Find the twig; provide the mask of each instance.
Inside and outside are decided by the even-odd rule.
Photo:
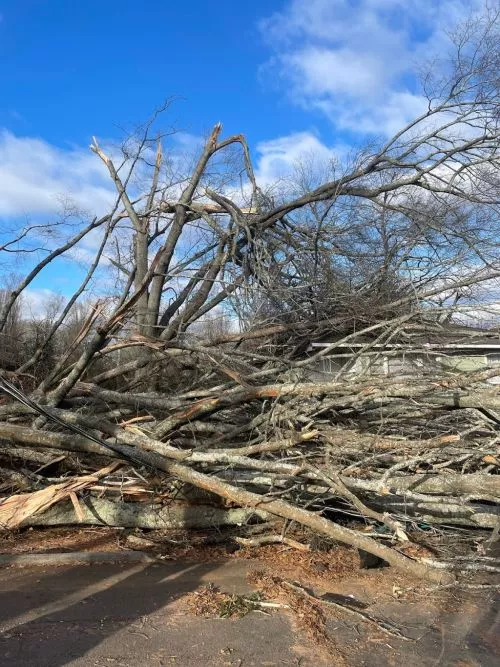
[[[316,602],[329,605],[334,606],[356,616],[360,617],[363,621],[371,623],[384,632],[394,637],[407,641],[414,641],[413,639],[405,635],[395,626],[391,623],[382,619],[376,617],[370,614],[353,608],[332,600],[327,600],[316,596],[299,584],[290,582],[283,580],[282,583],[289,587],[299,591]]]

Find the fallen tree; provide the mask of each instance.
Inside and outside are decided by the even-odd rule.
[[[148,122],[124,148],[122,165],[94,140],[91,149],[106,167],[116,191],[116,202],[108,214],[85,224],[39,262],[13,290],[1,296],[0,333],[36,329],[36,346],[13,367],[11,358],[0,379],[4,396],[0,409],[0,520],[6,528],[33,525],[90,524],[155,529],[161,527],[218,527],[278,517],[282,526],[281,544],[294,545],[293,526],[370,553],[409,574],[442,582],[453,581],[456,567],[440,566],[437,539],[473,530],[484,551],[499,530],[499,391],[487,383],[500,373],[500,368],[464,371],[439,362],[430,340],[451,328],[466,348],[480,338],[496,342],[499,330],[458,326],[464,294],[481,295],[500,278],[497,242],[499,105],[492,51],[484,48],[485,35],[498,28],[491,12],[467,32],[469,60],[464,60],[464,39],[459,39],[455,64],[429,95],[429,109],[384,144],[359,154],[353,162],[331,170],[325,183],[291,188],[276,199],[259,187],[244,136],[221,137],[220,123],[214,127],[188,173],[173,175],[161,141]],[[19,320],[23,293],[45,268],[98,229],[102,243],[74,295],[45,329]],[[116,288],[71,320],[75,305],[90,283],[114,266]],[[247,184],[239,197],[217,159],[228,160],[237,150]],[[372,370],[406,355],[423,362],[414,373],[388,372],[382,377]],[[219,331],[208,317],[226,312],[240,315],[240,330]],[[423,559],[407,548],[432,534],[436,560]],[[475,552],[477,570],[491,568],[491,556]],[[332,358],[338,369],[318,378],[318,366]],[[328,336],[321,349],[310,345]]]
[[[488,473],[461,474],[453,467],[473,459],[484,469],[499,466],[496,458],[477,447],[477,442],[443,436],[426,442],[373,436],[357,437],[353,431],[330,428],[299,432],[284,439],[257,443],[237,448],[204,447],[197,450],[177,448],[148,435],[134,426],[122,426],[91,416],[43,406],[43,413],[72,429],[88,428],[101,433],[100,438],[90,434],[88,438],[28,428],[11,422],[0,425],[0,437],[26,445],[37,445],[55,452],[63,450],[102,456],[112,455],[151,471],[163,471],[173,478],[246,508],[241,513],[215,508],[207,514],[206,508],[188,505],[171,513],[172,489],[164,496],[162,508],[160,491],[155,492],[160,504],[140,509],[132,503],[118,504],[112,500],[92,500],[84,504],[79,518],[75,509],[54,509],[51,513],[31,516],[23,525],[54,525],[74,522],[154,528],[182,525],[204,527],[243,522],[253,516],[265,517],[271,515],[300,524],[327,537],[367,551],[414,575],[443,580],[447,573],[416,562],[394,549],[297,505],[300,496],[307,505],[331,507],[333,499],[347,501],[358,517],[388,525],[394,532],[395,541],[406,541],[405,524],[416,518],[422,522],[494,528],[498,519],[499,477]],[[324,386],[296,385],[293,392],[285,387],[284,403],[298,395],[320,394],[321,400],[339,386],[331,383]],[[413,471],[422,465],[436,465],[443,473],[400,474],[406,469]],[[11,405],[11,415],[37,411],[29,400],[26,406]],[[111,494],[117,488],[103,487],[101,491]],[[421,384],[413,393],[418,396],[425,390]],[[344,474],[340,475],[337,461],[341,461]],[[346,402],[349,409],[353,399],[350,394]],[[318,405],[314,400],[311,405],[314,412]],[[302,402],[302,414],[306,413],[306,405]],[[204,417],[205,411],[192,411]],[[260,400],[262,392],[253,392]],[[128,489],[122,485],[121,495]],[[375,514],[378,507],[384,514]],[[366,478],[367,465],[371,475]]]

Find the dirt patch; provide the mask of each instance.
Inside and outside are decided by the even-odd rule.
[[[226,560],[228,555],[227,547],[219,545],[207,545],[203,543],[209,534],[183,531],[128,531],[118,528],[96,527],[64,527],[22,529],[14,531],[0,531],[0,553],[7,554],[63,552],[84,552],[129,550],[138,549],[170,559],[202,562]],[[128,540],[129,536],[137,536],[137,540]]]
[[[190,532],[186,531],[130,531],[106,527],[62,528],[32,528],[0,533],[0,553],[9,554],[64,552],[112,552],[137,549],[156,555],[162,560],[201,563],[222,563],[231,560],[244,560],[259,568],[325,591],[336,591],[355,595],[369,602],[382,602],[398,599],[402,602],[423,601],[434,606],[440,611],[452,611],[460,604],[452,591],[441,591],[439,595],[431,591],[420,582],[412,581],[390,568],[370,570],[362,569],[357,550],[337,544],[324,551],[302,551],[280,544],[253,547],[235,548],[229,543],[210,543],[224,537],[211,531]]]
[[[254,593],[245,596],[227,594],[213,584],[203,586],[185,596],[184,600],[188,613],[205,618],[240,618],[253,611],[264,611],[268,613],[274,611],[273,606],[286,609],[294,626],[308,638],[314,648],[318,664],[320,656],[326,659],[325,664],[345,667],[350,664],[327,629],[327,616],[321,606],[298,590],[287,586],[285,580],[266,571],[256,570],[248,574],[249,583],[257,589]]]
[[[98,528],[58,528],[36,529],[32,528],[16,531],[6,531],[0,532],[0,553],[7,554],[40,553],[61,552],[65,553],[76,552],[108,552],[117,551],[121,532],[119,529],[100,527]]]
[[[300,578],[305,578],[310,582],[316,582],[321,583],[337,581],[360,570],[360,558],[357,550],[339,545],[333,546],[330,550],[322,552],[305,552],[279,545],[270,545],[257,548],[247,548],[235,552],[234,557],[246,559],[257,560],[291,577]]]

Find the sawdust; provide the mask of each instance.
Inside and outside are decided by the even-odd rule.
[[[93,528],[56,528],[31,528],[18,531],[0,531],[0,553],[7,554],[66,552],[112,552],[118,550],[118,540],[122,531],[119,529],[103,527]]]
[[[257,548],[243,549],[235,553],[233,557],[260,561],[288,575],[299,575],[306,577],[309,581],[328,582],[339,580],[360,570],[360,559],[357,550],[339,545],[334,546],[330,550],[322,552],[304,552],[289,548],[285,548],[281,545],[270,545]]]

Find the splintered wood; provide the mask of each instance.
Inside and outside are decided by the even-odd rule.
[[[90,488],[102,478],[116,470],[122,464],[114,463],[91,475],[83,476],[63,483],[51,485],[35,492],[11,496],[0,501],[0,526],[11,529],[19,527],[30,517],[36,514],[42,513],[54,505],[69,497],[75,509],[75,514],[80,522],[83,518],[77,497],[77,492]]]

